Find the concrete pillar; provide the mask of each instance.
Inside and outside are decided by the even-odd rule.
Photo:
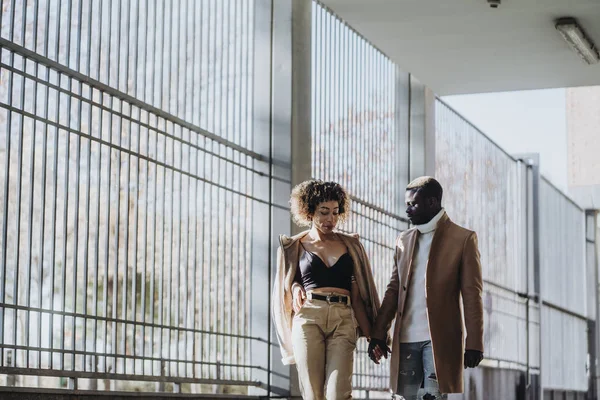
[[[292,104],[291,123],[291,159],[292,163],[291,174],[291,187],[311,178],[312,174],[312,126],[311,122],[312,90],[311,78],[312,62],[312,1],[302,1],[292,0],[291,11],[292,30],[291,35],[292,42],[291,49],[291,100]],[[300,396],[297,372],[295,367],[290,368],[290,394],[294,396]],[[304,230],[292,223],[291,228],[291,233],[296,234]]]
[[[255,4],[254,133],[253,150],[265,156],[265,162],[256,162],[254,168],[266,174],[254,178],[254,197],[263,200],[268,200],[270,204],[255,203],[252,210],[254,221],[253,227],[252,288],[252,322],[251,337],[269,338],[270,344],[252,341],[251,351],[252,363],[264,369],[254,371],[252,379],[261,382],[262,389],[253,388],[249,394],[265,394],[265,389],[274,395],[284,396],[299,394],[294,369],[283,365],[270,313],[271,293],[277,265],[276,250],[279,245],[279,234],[294,234],[298,229],[291,222],[288,203],[291,188],[296,184],[311,177],[311,36],[312,2],[287,0],[257,0]]]
[[[426,175],[435,176],[435,94],[426,86],[420,82],[414,77],[410,75],[409,82],[410,87],[409,106],[409,147],[410,151],[409,174],[409,180]]]
[[[292,43],[291,47],[292,63],[291,68],[292,88],[291,93],[292,101],[291,130],[292,186],[293,186],[312,177],[311,130],[311,88],[312,50],[311,48],[312,1],[292,1],[291,19],[292,23]]]
[[[289,367],[282,364],[271,313],[271,295],[276,269],[276,250],[279,244],[277,235],[289,232],[289,226],[281,223],[290,220],[287,208],[291,178],[291,48],[291,0],[256,0],[254,14],[255,21],[254,56],[254,135],[253,150],[263,156],[264,160],[254,162],[253,168],[265,175],[254,175],[253,186],[253,196],[261,200],[252,203],[252,258],[251,327],[250,336],[263,339],[250,341],[251,364],[262,368],[253,370],[251,379],[260,382],[260,388],[249,388],[249,395],[273,394],[286,396],[289,392]]]

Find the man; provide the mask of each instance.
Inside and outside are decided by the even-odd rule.
[[[421,177],[409,184],[405,195],[408,217],[414,227],[402,233],[397,240],[392,276],[373,328],[369,348],[369,356],[377,365],[382,356],[387,358],[389,350],[385,342],[392,320],[396,318],[393,340],[390,370],[390,386],[393,393],[400,394],[407,400],[423,399],[428,400],[447,398],[446,393],[463,393],[463,369],[477,367],[483,358],[483,326],[482,275],[476,234],[453,223],[441,205],[443,191],[441,185],[432,177]],[[466,346],[463,332],[463,315],[466,328]]]

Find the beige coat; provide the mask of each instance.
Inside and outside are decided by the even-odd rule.
[[[463,393],[464,349],[469,349],[483,351],[483,327],[482,274],[476,234],[453,223],[445,214],[439,222],[432,241],[426,273],[426,303],[437,378],[441,393]],[[414,228],[402,233],[397,240],[394,267],[372,334],[374,338],[384,339],[394,317],[396,322],[392,340],[392,354],[390,364],[390,388],[396,394],[400,364],[398,343],[400,335],[402,315],[406,303],[407,289],[411,276],[411,267],[415,245],[419,232]],[[463,330],[463,315],[466,328],[466,345]]]
[[[278,262],[273,291],[272,301],[273,317],[282,356],[282,363],[286,365],[295,363],[291,340],[291,332],[293,315],[291,290],[299,260],[300,250],[300,241],[309,231],[305,231],[293,237],[280,236],[280,246],[278,250]],[[368,319],[371,326],[376,318],[380,303],[369,261],[365,251],[356,234],[349,235],[337,231],[353,260],[354,266],[354,275],[359,288],[360,296],[364,304]],[[363,335],[359,328],[359,335]]]

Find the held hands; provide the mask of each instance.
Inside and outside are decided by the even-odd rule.
[[[464,357],[464,368],[474,368],[478,366],[480,364],[484,357],[482,352],[475,350],[468,350],[468,348],[465,352]]]
[[[294,313],[297,313],[300,309],[306,300],[306,293],[304,288],[300,285],[294,285],[293,289],[293,297],[292,306]]]
[[[379,364],[382,357],[388,358],[388,355],[391,351],[384,340],[377,339],[372,337],[369,344],[368,351],[369,356],[374,363]]]

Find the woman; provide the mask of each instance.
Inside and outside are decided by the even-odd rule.
[[[297,225],[311,228],[293,237],[281,235],[278,253],[278,265],[273,296],[274,318],[284,364],[296,364],[299,378],[301,392],[304,399],[350,399],[352,391],[353,356],[358,336],[365,336],[369,340],[371,328],[380,304],[367,255],[356,234],[348,235],[336,230],[337,224],[343,222],[348,215],[349,198],[344,189],[337,183],[311,180],[300,184],[293,189],[290,202],[293,219]]]

